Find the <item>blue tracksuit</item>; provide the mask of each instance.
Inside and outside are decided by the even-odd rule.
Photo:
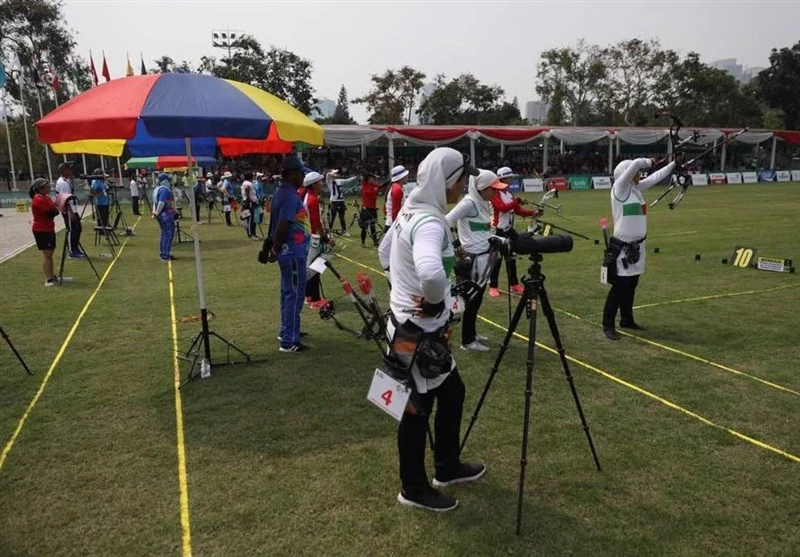
[[[170,259],[172,244],[175,232],[175,213],[173,196],[170,188],[165,185],[160,185],[154,193],[154,200],[157,207],[159,202],[164,202],[164,207],[157,216],[158,221],[161,229],[160,246],[160,259],[165,260]]]

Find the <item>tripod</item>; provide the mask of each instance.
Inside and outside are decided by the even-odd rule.
[[[8,335],[0,324],[0,334],[6,342],[11,349],[29,376],[33,374],[15,347],[12,343]]]
[[[529,334],[527,350],[524,418],[521,451],[516,522],[516,533],[521,534],[522,508],[527,457],[534,362],[534,351],[536,339],[536,329],[537,307],[541,299],[541,306],[548,323],[551,334],[555,343],[565,376],[568,382],[597,470],[601,472],[601,467],[568,363],[556,322],[554,313],[549,301],[544,285],[545,276],[541,272],[542,254],[530,254],[532,264],[523,280],[524,291],[514,313],[505,337],[483,391],[471,419],[461,444],[462,451],[475,423],[493,381],[524,311],[529,321]]]
[[[127,221],[118,201],[117,193],[113,182],[108,188],[109,196],[112,200],[112,204],[115,209],[115,217],[110,221],[116,224],[118,218],[119,218],[124,230],[126,236],[134,236],[135,234],[133,230],[128,225]]]
[[[64,241],[63,243],[58,277],[59,283],[63,283],[65,279],[63,275],[64,271],[68,245],[67,239],[71,233],[71,217],[64,220],[66,224]],[[100,277],[88,254],[83,247],[80,241],[78,241],[78,247],[84,255],[83,259],[85,259],[92,269],[98,281]]]
[[[182,208],[177,208],[176,211],[175,228],[176,226],[174,243],[190,242],[194,240],[193,236],[186,232],[182,231],[180,226],[180,222],[182,218]]]

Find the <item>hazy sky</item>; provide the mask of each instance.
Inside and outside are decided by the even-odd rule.
[[[292,51],[313,61],[312,83],[318,97],[335,99],[342,84],[346,86],[351,99],[368,91],[370,75],[407,64],[427,74],[430,80],[437,72],[452,76],[471,71],[480,81],[503,86],[509,99],[518,96],[523,114],[525,101],[536,99],[534,84],[539,54],[546,49],[574,44],[577,39],[603,45],[635,37],[660,39],[662,46],[682,54],[697,50],[704,62],[733,57],[746,66],[766,66],[771,48],[789,46],[800,39],[800,1],[684,2],[591,2],[349,2],[343,1],[307,2],[140,0],[66,0],[64,8],[69,25],[74,29],[78,52],[86,58],[91,49],[99,72],[104,49],[112,78],[124,76],[127,52],[138,71],[140,50],[149,68],[153,60],[163,55],[197,64],[201,56],[222,54],[211,46],[211,29],[232,29],[251,34],[265,46],[272,44]],[[350,105],[354,117],[364,124],[367,112],[362,107]]]

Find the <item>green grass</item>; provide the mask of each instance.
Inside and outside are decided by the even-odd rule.
[[[211,327],[266,363],[214,368],[212,379],[193,382],[182,390],[193,555],[796,555],[800,544],[799,463],[739,438],[723,427],[800,457],[799,396],[630,337],[614,344],[605,340],[598,324],[607,288],[599,284],[600,245],[577,239],[573,253],[545,256],[546,285],[568,355],[579,361],[570,364],[604,470],[596,473],[557,357],[537,349],[523,535],[514,535],[524,383],[525,342],[513,340],[464,455],[485,460],[490,471],[479,483],[450,490],[462,501],[456,512],[438,516],[397,505],[396,423],[365,401],[377,357],[375,346],[348,336],[304,309],[303,320],[312,352],[290,355],[277,353],[278,270],[256,263],[257,242],[246,242],[242,229],[227,229],[216,214],[214,223],[200,227],[209,307],[216,315]],[[157,260],[157,225],[143,218],[83,318],[0,470],[0,555],[181,555],[181,539],[172,348],[167,266]],[[800,190],[797,184],[692,188],[679,210],[658,206],[649,215],[647,270],[638,289],[636,305],[748,291],[759,293],[652,306],[637,310],[637,320],[650,328],[642,337],[798,392],[800,277],[721,265],[737,243],[759,248],[759,254],[800,259],[797,218]],[[36,373],[28,378],[5,345],[0,346],[0,448],[5,447],[97,282],[84,262],[68,260],[67,273],[76,279],[62,288],[41,287],[38,252],[29,250],[0,265],[0,322]],[[610,215],[608,192],[566,192],[559,199],[572,222],[550,216],[553,222],[600,239],[597,218]],[[191,244],[180,244],[173,264],[177,317],[199,313]],[[455,352],[467,389],[465,426],[494,361],[495,350],[485,356]],[[486,299],[480,315],[505,327],[506,299]],[[362,249],[354,238],[341,254],[378,269],[375,249]],[[595,371],[600,370],[717,424],[718,429]],[[178,323],[179,347],[186,348],[199,323]],[[338,299],[339,318],[352,325],[361,324],[346,300]],[[363,269],[339,257],[335,267],[350,277]],[[479,321],[496,349],[504,331]],[[322,279],[328,296],[339,299],[341,292],[328,274]],[[538,341],[554,346],[540,314]],[[375,287],[386,306],[385,283],[375,274]],[[110,260],[94,259],[103,272]]]

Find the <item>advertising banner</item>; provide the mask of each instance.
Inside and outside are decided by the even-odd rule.
[[[693,186],[708,186],[708,176],[705,174],[690,174],[691,180]]]
[[[710,183],[715,185],[720,184],[726,184],[726,175],[723,173],[710,173],[709,178]]]
[[[742,173],[741,174],[743,183],[757,183],[758,181],[758,176],[756,172],[744,172]]]
[[[771,182],[775,180],[775,171],[771,170],[762,170],[759,174],[759,182]]]
[[[592,183],[594,189],[610,189],[612,184],[610,177],[604,176],[600,176],[596,177],[592,177]]]
[[[556,177],[554,178],[548,178],[546,181],[546,189],[549,190],[555,189],[559,191],[564,191],[569,189],[567,178],[563,177]]]
[[[544,181],[539,178],[527,178],[522,181],[523,192],[540,192],[544,191]]]
[[[777,181],[780,182],[787,182],[791,181],[791,176],[789,171],[784,170],[780,170],[775,173]]]
[[[800,170],[793,170],[792,169],[791,174],[792,181],[800,181]]]
[[[570,182],[570,189],[575,190],[589,190],[591,185],[591,176],[571,176],[569,180]]]
[[[739,173],[727,173],[726,176],[728,185],[729,184],[741,184],[742,182],[742,175]]]

